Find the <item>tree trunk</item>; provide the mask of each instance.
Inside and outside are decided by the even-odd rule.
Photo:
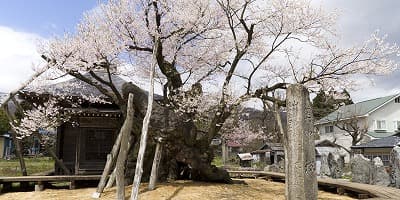
[[[159,38],[157,34],[155,37],[155,45],[153,50],[152,61],[150,72],[150,86],[148,96],[147,109],[146,114],[143,121],[142,131],[138,155],[135,172],[135,175],[132,189],[131,198],[133,200],[137,200],[138,198],[139,188],[142,176],[143,170],[143,159],[146,147],[148,131],[151,117],[153,104],[154,94],[154,77],[155,69],[157,62],[156,54],[159,48]]]
[[[287,123],[288,127],[286,139],[284,143],[285,153],[286,193],[286,199],[291,200],[317,200],[317,181],[315,167],[315,150],[312,111],[308,92],[306,88],[299,84],[289,85],[287,92]]]
[[[134,113],[133,102],[133,94],[129,94],[128,100],[127,113],[126,118],[122,127],[119,134],[121,135],[121,142],[118,156],[116,164],[115,170],[117,189],[117,199],[122,200],[126,199],[125,198],[125,189],[124,178],[125,164],[128,152],[129,140],[129,134],[131,133],[133,124],[133,117]]]
[[[151,122],[149,129],[149,136],[154,137],[162,133],[165,137],[165,141],[163,145],[162,158],[159,171],[158,180],[162,181],[180,179],[190,179],[204,181],[228,183],[232,182],[227,172],[223,170],[211,165],[213,158],[213,150],[208,141],[207,134],[200,132],[192,121],[183,122],[189,118],[185,115],[176,114],[170,111],[168,117],[169,125],[165,126],[165,110],[171,108],[161,105],[156,101],[154,101]],[[148,93],[140,88],[131,83],[127,83],[123,85],[125,97],[126,92],[135,94],[134,102],[138,118],[134,123],[138,128],[142,125],[139,120],[144,116],[147,111]],[[143,179],[148,180],[153,159],[154,153],[146,151],[143,172]],[[129,153],[129,157],[133,160],[137,161],[138,151],[139,145],[135,145],[135,150]],[[139,135],[135,128],[135,136]],[[153,145],[152,142],[146,145]],[[136,155],[132,154],[136,151]],[[153,147],[148,149],[153,150]]]
[[[148,185],[149,190],[154,190],[157,181],[158,175],[159,165],[161,160],[162,146],[161,141],[157,141],[155,153],[153,163],[150,177],[149,186]]]

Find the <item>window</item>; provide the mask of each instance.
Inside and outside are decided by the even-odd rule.
[[[395,98],[395,103],[400,103],[400,97],[396,97],[398,98]]]
[[[325,133],[333,133],[334,129],[335,128],[331,125],[329,126],[325,126]]]
[[[393,129],[396,130],[400,130],[400,121],[393,121]]]
[[[88,161],[105,160],[107,156],[107,154],[111,151],[114,141],[114,135],[115,131],[110,129],[87,129],[84,138],[84,150],[85,160]]]
[[[379,130],[385,130],[386,128],[386,124],[385,120],[376,120],[376,129]]]
[[[389,166],[390,162],[390,155],[388,154],[370,153],[372,154],[366,154],[363,156],[371,160],[375,158],[375,157],[379,157],[382,161],[385,166]]]

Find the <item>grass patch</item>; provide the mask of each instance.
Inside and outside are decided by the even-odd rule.
[[[54,168],[54,161],[52,158],[48,157],[38,157],[34,158],[24,158],[27,170],[28,175],[47,171],[55,169]],[[21,171],[19,161],[19,160],[15,158],[10,160],[6,160],[0,159],[0,176],[21,176]]]
[[[211,164],[216,166],[217,167],[222,167],[223,165],[222,158],[219,156],[215,156]]]

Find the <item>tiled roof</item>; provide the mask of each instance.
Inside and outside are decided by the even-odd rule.
[[[351,147],[352,149],[369,148],[382,148],[393,147],[397,145],[400,141],[400,135],[398,132],[397,134],[390,136],[374,140],[370,141],[370,142],[357,145]]]
[[[397,133],[395,132],[378,132],[372,131],[367,133],[368,135],[373,137],[374,138],[382,138],[394,135],[395,134]]]
[[[41,94],[50,94],[60,96],[79,96],[83,94],[87,96],[103,97],[106,98],[105,95],[100,92],[97,88],[82,81],[76,78],[74,78],[69,80],[62,82],[57,83],[43,87],[30,89],[25,90],[24,92],[33,92]],[[112,81],[117,90],[121,92],[123,84],[129,82],[116,75],[112,75],[111,78]],[[108,80],[108,73],[96,72],[98,76],[105,80]],[[82,75],[94,82],[98,82],[88,73]],[[155,94],[153,99],[158,100],[162,99],[162,96]],[[104,88],[111,92],[111,90],[109,87],[104,85]]]
[[[374,110],[383,104],[389,101],[398,96],[400,95],[398,94],[394,95],[392,95],[364,101],[358,103],[347,105],[341,107],[337,110],[331,113],[325,117],[317,121],[316,124],[322,124],[342,119],[344,119],[363,116],[370,113],[370,112]]]
[[[25,91],[38,93],[43,94],[64,95],[73,96],[80,96],[81,94],[97,96],[105,96],[95,87],[84,82],[76,78],[72,78],[72,79],[57,83],[50,85],[34,88],[27,88]],[[123,84],[127,82],[118,76],[112,74],[111,79],[118,90],[121,91]],[[98,76],[106,80],[108,80],[106,73],[95,72]],[[89,79],[94,82],[98,82],[87,72],[84,77]],[[110,87],[104,86],[105,89]]]
[[[239,160],[253,160],[253,158],[251,154],[249,153],[240,153],[236,155],[241,159]]]
[[[266,149],[278,150],[283,149],[283,145],[280,143],[266,143],[258,150],[268,150]]]

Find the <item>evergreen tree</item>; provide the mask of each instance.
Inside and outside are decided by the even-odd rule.
[[[316,120],[320,119],[326,116],[330,113],[336,110],[340,107],[346,105],[353,104],[353,102],[348,91],[344,89],[342,92],[337,92],[332,90],[328,92],[321,90],[317,93],[317,95],[313,100],[312,104],[313,108],[313,115]]]
[[[10,128],[9,122],[5,112],[1,107],[0,109],[0,134],[3,134],[9,130]]]

